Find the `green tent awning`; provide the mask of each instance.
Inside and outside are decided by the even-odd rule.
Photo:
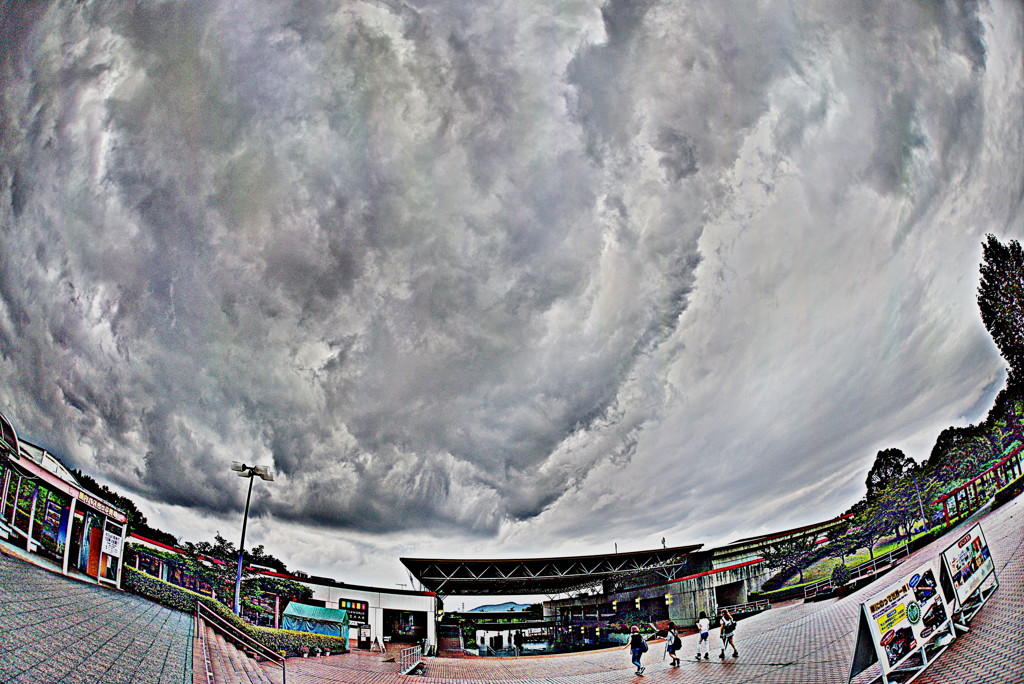
[[[288,605],[282,615],[282,628],[347,638],[349,620],[347,611],[303,604],[292,601]]]
[[[303,604],[293,601],[288,604],[283,614],[285,616],[291,616],[297,618],[323,622],[335,623],[345,625],[349,624],[349,619],[346,611],[341,609],[336,609]]]

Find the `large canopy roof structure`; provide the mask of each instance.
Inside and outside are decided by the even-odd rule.
[[[700,544],[694,545],[603,555],[525,559],[489,559],[485,560],[401,558],[402,563],[429,590],[441,595],[529,595],[542,594],[555,595],[597,585],[606,580],[646,572],[663,570],[668,580],[677,568],[685,564],[685,557],[700,548]]]

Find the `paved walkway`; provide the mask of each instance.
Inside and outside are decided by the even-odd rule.
[[[849,672],[860,601],[882,589],[897,576],[892,573],[844,599],[778,607],[740,622],[736,638],[741,657],[704,661],[684,660],[680,667],[669,669],[657,642],[645,657],[646,677],[635,677],[626,650],[616,649],[569,655],[509,658],[426,659],[426,675],[413,678],[401,675],[395,662],[386,662],[379,653],[358,652],[326,658],[288,659],[288,683],[461,684],[468,682],[538,684],[596,684],[630,682],[649,684],[661,682],[792,684],[845,684]],[[0,546],[0,683],[63,684],[192,684],[192,618],[127,594],[61,576],[12,556],[10,547]],[[1001,585],[976,618],[969,633],[960,637],[918,681],[922,684],[1021,684],[1024,677],[1024,496],[981,518]],[[895,572],[906,572],[936,555],[962,532],[963,527],[904,560]],[[696,635],[684,637],[682,655],[696,652]],[[266,669],[265,674],[271,682],[281,682],[280,669]]]
[[[719,660],[715,649],[708,661],[683,660],[681,667],[670,668],[662,658],[663,645],[656,642],[644,657],[645,677],[634,677],[627,650],[615,649],[560,656],[455,659],[427,658],[424,676],[406,677],[399,674],[397,664],[384,662],[379,654],[358,653],[314,659],[289,659],[288,684],[350,683],[355,684],[463,684],[467,682],[538,684],[597,684],[630,682],[652,684],[660,682],[774,684],[846,684],[849,674],[861,602],[881,590],[902,573],[938,556],[967,526],[963,526],[908,557],[892,572],[845,598],[779,607],[740,621],[736,639],[741,657]],[[960,637],[914,684],[1024,684],[1024,496],[980,518],[995,562],[1000,588],[976,617],[969,633]],[[684,637],[681,656],[696,653],[697,635]],[[877,665],[854,681],[865,682],[878,674]],[[280,672],[267,671],[270,680],[280,682]],[[717,634],[713,634],[712,648],[718,647]]]
[[[122,592],[59,575],[24,560],[5,543],[0,549],[0,682],[32,684],[192,684],[192,638],[193,620],[189,616]]]

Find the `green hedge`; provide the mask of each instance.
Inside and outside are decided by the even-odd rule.
[[[993,507],[998,508],[1011,500],[1024,491],[1024,474],[1004,486],[996,492],[994,496]]]
[[[338,637],[288,630],[257,627],[250,625],[239,618],[226,606],[214,599],[163,581],[126,565],[122,579],[122,587],[126,590],[170,608],[191,614],[195,614],[197,603],[201,601],[204,605],[244,633],[271,650],[291,656],[299,655],[301,646],[305,646],[312,652],[317,648],[335,653],[348,651],[348,640]]]

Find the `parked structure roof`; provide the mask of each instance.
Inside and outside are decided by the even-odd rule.
[[[401,558],[402,563],[428,589],[442,595],[514,595],[557,594],[598,585],[608,579],[661,569],[668,575],[673,575],[675,569],[684,564],[686,556],[699,549],[701,544],[613,554],[523,559],[435,559]]]

